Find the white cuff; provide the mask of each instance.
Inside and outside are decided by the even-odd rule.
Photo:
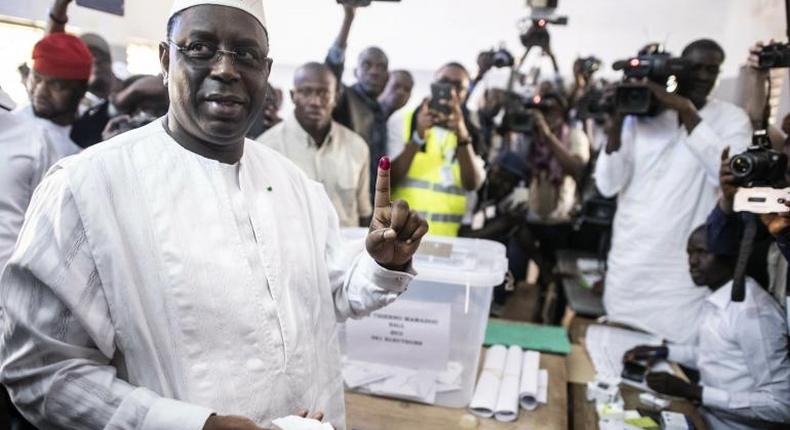
[[[706,386],[704,386],[702,392],[702,404],[705,406],[721,409],[729,409],[729,400],[730,398],[729,393],[723,390]]]
[[[207,419],[215,412],[210,409],[176,400],[164,398],[160,398],[155,401],[147,413],[142,425],[142,430],[202,430]]]
[[[378,264],[367,252],[364,252],[360,261],[358,269],[361,273],[360,274],[370,281],[375,286],[387,291],[400,294],[405,291],[408,285],[417,274],[413,267],[411,261],[405,271],[401,272],[387,269]]]

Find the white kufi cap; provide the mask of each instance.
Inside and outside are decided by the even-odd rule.
[[[175,0],[171,9],[169,17],[171,18],[178,13],[190,7],[201,5],[217,5],[231,7],[244,11],[256,18],[266,30],[266,23],[263,4],[262,0]]]

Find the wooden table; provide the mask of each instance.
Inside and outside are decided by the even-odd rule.
[[[348,428],[356,430],[453,430],[458,428],[462,416],[469,413],[466,409],[453,409],[346,392],[346,401]],[[518,421],[510,423],[504,423],[491,419],[480,419],[479,430],[560,430],[568,428],[568,409],[567,370],[564,356],[541,354],[541,367],[549,371],[549,380],[548,405],[542,405],[532,412],[521,410]]]
[[[575,430],[598,430],[598,419],[594,402],[586,401],[586,385],[571,383],[569,387],[569,395],[571,414],[571,428]],[[647,410],[639,401],[638,396],[641,391],[629,385],[621,384],[620,388],[626,410],[638,410],[642,416],[652,416],[655,420],[659,414]],[[691,418],[697,430],[707,430],[705,424],[695,405],[687,400],[672,400],[668,411],[683,413]],[[586,318],[580,318],[571,323],[570,335],[573,343],[580,344],[584,348],[583,338],[587,328],[596,322]],[[674,371],[683,373],[677,366]]]

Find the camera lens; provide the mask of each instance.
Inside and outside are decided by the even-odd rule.
[[[731,164],[731,169],[733,173],[736,177],[745,177],[751,174],[754,168],[753,160],[749,157],[740,155],[733,158]]]

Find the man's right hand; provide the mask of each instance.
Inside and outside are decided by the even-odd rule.
[[[719,202],[719,206],[722,211],[727,214],[731,214],[733,211],[735,195],[737,191],[738,187],[730,166],[729,147],[724,149],[721,155],[721,161],[719,178],[722,192]]]
[[[223,416],[213,415],[209,417],[204,425],[203,430],[272,430],[257,426],[254,422],[247,418],[238,416]]]
[[[651,366],[658,361],[667,359],[669,351],[667,346],[655,346],[641,345],[633,348],[625,353],[623,357],[623,363],[639,361],[646,361]]]
[[[433,127],[435,119],[433,114],[429,107],[430,98],[425,98],[422,103],[417,113],[416,120],[416,130],[420,139],[425,140],[428,130]]]

